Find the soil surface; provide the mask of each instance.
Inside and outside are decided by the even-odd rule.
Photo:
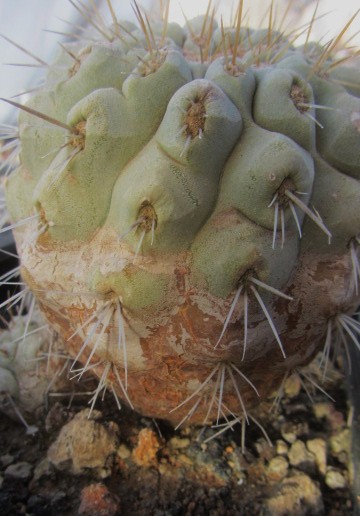
[[[349,467],[351,418],[342,376],[333,369],[330,380],[325,386],[327,392],[335,401],[331,400],[304,377],[295,374],[286,381],[283,398],[276,404],[265,403],[251,416],[266,429],[266,436],[252,418],[246,426],[245,447],[242,441],[240,423],[220,435],[214,436],[224,427],[212,428],[187,427],[175,430],[163,422],[144,418],[124,407],[118,412],[111,395],[98,404],[90,415],[86,399],[78,397],[71,401],[54,396],[47,411],[42,409],[34,416],[38,430],[34,435],[28,435],[23,424],[0,415],[0,509],[1,515],[131,515],[157,516],[188,515],[314,515],[341,516],[353,514]]]

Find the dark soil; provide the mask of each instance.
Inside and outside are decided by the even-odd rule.
[[[43,408],[35,417],[39,430],[34,436],[27,435],[23,424],[0,415],[0,511],[1,515],[98,515],[104,514],[173,516],[182,515],[227,515],[314,514],[336,516],[353,515],[353,508],[348,469],[349,450],[335,453],[331,445],[331,438],[347,429],[348,407],[343,382],[340,378],[330,386],[329,394],[337,401],[333,402],[318,391],[310,399],[303,390],[284,397],[277,413],[266,403],[255,415],[265,428],[274,446],[270,447],[260,429],[252,423],[246,430],[246,449],[242,455],[240,425],[205,444],[204,440],[218,430],[206,428],[198,439],[201,429],[189,427],[175,431],[164,422],[147,419],[125,409],[114,412],[114,403],[111,395],[96,407],[102,412],[101,424],[105,425],[112,421],[118,424],[119,452],[110,457],[110,474],[102,474],[90,468],[77,475],[71,473],[71,466],[59,470],[46,460],[49,447],[56,439],[61,428],[86,406],[86,402],[78,400],[68,408],[65,401],[54,403],[47,414]],[[323,439],[327,444],[327,469],[336,469],[346,481],[345,487],[330,488],[325,475],[313,460],[294,465],[280,446],[291,447],[284,437],[287,428],[295,432],[295,440],[305,442],[317,438]],[[305,473],[312,484],[321,491],[315,505],[295,493],[286,512],[276,512],[268,502],[282,491],[286,479],[296,479],[297,473]],[[269,462],[276,456],[282,456],[290,463],[286,474],[271,476]],[[31,470],[23,479],[9,474],[8,467],[23,462],[30,464]],[[86,492],[93,492],[97,484],[106,491],[105,508],[100,509],[99,500],[89,500]],[[141,441],[144,429],[148,430],[149,442]],[[138,453],[141,445],[145,450],[145,456]],[[322,407],[326,414],[321,414],[316,408]]]

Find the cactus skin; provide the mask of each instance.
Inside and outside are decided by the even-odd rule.
[[[99,390],[107,387],[145,416],[164,418],[175,425],[184,420],[209,424],[227,414],[242,417],[259,401],[278,388],[286,373],[309,362],[323,346],[329,323],[343,314],[352,314],[359,302],[359,268],[358,253],[360,229],[360,118],[359,75],[351,67],[334,66],[334,56],[311,44],[295,49],[283,35],[273,32],[226,29],[233,47],[224,57],[224,37],[212,18],[204,17],[192,21],[185,29],[170,23],[165,39],[161,27],[154,26],[156,45],[149,45],[149,34],[129,24],[120,39],[121,30],[110,32],[113,41],[68,44],[50,69],[44,87],[29,100],[28,106],[69,126],[69,130],[22,111],[20,117],[21,164],[7,179],[7,204],[14,222],[38,213],[38,218],[17,226],[15,233],[24,278],[52,327],[60,334],[71,356],[82,363],[79,375],[91,369],[100,379]],[[297,208],[297,198],[306,209]]]

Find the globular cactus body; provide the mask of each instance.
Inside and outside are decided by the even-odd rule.
[[[184,30],[175,24],[149,29],[138,10],[141,28],[117,23],[107,31],[108,39],[91,44],[79,42],[65,45],[41,90],[33,96],[20,116],[21,165],[7,178],[7,202],[13,221],[27,220],[14,229],[24,278],[49,322],[61,336],[73,358],[83,364],[72,368],[78,377],[91,370],[101,379],[95,397],[106,388],[145,415],[178,422],[211,423],[222,417],[245,417],[253,405],[279,386],[286,373],[308,362],[330,339],[336,329],[357,334],[360,328],[347,319],[359,303],[360,102],[358,73],[354,67],[336,62],[332,48],[309,44],[296,49],[281,32],[240,30],[240,8],[234,28],[218,28],[210,15],[189,22]]]

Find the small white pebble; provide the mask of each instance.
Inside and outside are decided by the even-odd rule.
[[[332,489],[339,489],[344,488],[347,486],[347,482],[345,477],[344,477],[340,471],[332,469],[331,469],[327,471],[325,478],[325,482],[328,487]]]

